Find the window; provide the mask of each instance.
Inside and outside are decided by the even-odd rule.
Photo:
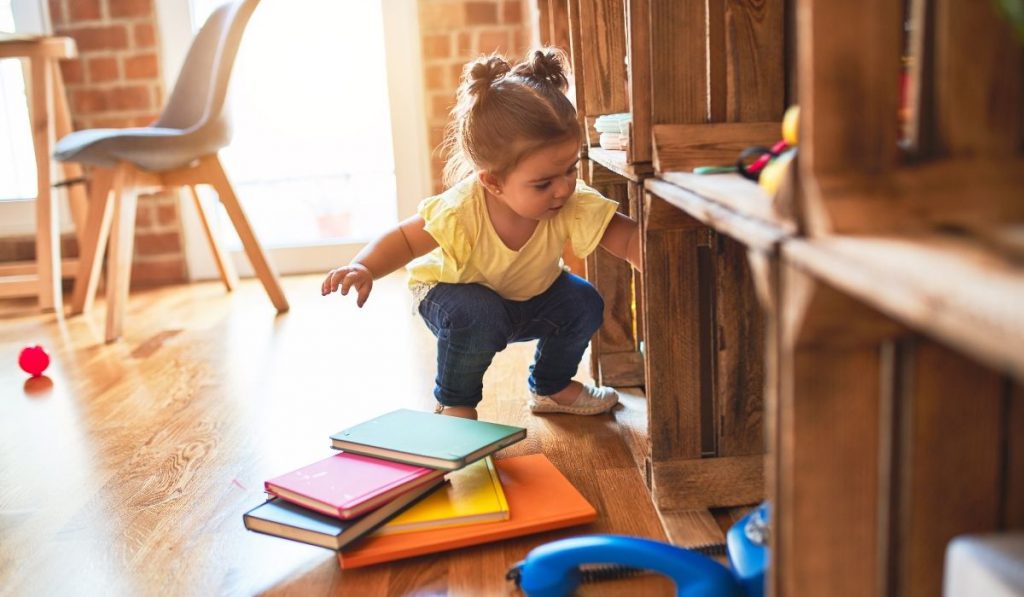
[[[234,128],[232,144],[221,152],[222,161],[260,239],[282,272],[317,271],[346,261],[366,241],[409,214],[428,189],[425,132],[421,98],[415,0],[307,0],[297,1],[264,0],[256,9],[246,31],[233,72],[229,102]],[[205,259],[205,243],[186,218],[186,249],[193,278],[214,276],[212,264]],[[187,39],[180,40],[184,48],[220,0],[191,0]],[[241,247],[225,215],[220,214],[218,227],[231,250]],[[167,34],[164,24],[174,18],[161,19],[162,36]],[[413,33],[395,31],[404,23]],[[401,52],[416,51],[413,61]],[[396,73],[396,61],[406,72]]]

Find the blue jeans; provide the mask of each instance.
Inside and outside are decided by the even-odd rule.
[[[438,402],[445,406],[475,406],[482,400],[482,378],[495,354],[512,342],[539,340],[528,380],[531,391],[541,395],[554,394],[568,386],[577,369],[588,343],[603,321],[604,302],[594,287],[581,278],[564,271],[546,291],[526,301],[506,300],[487,287],[477,284],[436,284],[419,304],[419,311],[427,325],[437,338],[437,371],[434,394]]]

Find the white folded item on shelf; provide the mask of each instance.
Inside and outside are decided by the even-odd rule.
[[[1018,597],[1024,594],[1024,532],[965,535],[954,538],[947,547],[945,562],[943,596],[947,597],[966,596],[1005,597]]]
[[[605,149],[618,150],[625,150],[628,145],[628,135],[616,133],[601,133],[599,140],[600,146]]]

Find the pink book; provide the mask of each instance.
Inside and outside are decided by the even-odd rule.
[[[284,475],[265,481],[265,490],[282,499],[324,514],[342,519],[350,519],[370,511],[386,503],[396,496],[440,477],[445,471],[411,465],[360,455],[342,452]]]

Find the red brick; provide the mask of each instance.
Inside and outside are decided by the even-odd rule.
[[[133,29],[134,41],[133,47],[138,49],[154,47],[156,42],[155,39],[155,30],[153,24],[148,23],[136,24]]]
[[[159,70],[157,58],[155,54],[141,54],[143,55],[131,56],[124,59],[125,79],[154,79],[159,77]]]
[[[473,36],[472,32],[466,31],[462,31],[458,33],[457,38],[456,53],[460,56],[464,56],[473,55],[475,52],[475,47],[473,44]]]
[[[77,59],[64,60],[59,63],[61,71],[62,78],[65,84],[70,84],[72,85],[84,82],[84,71],[82,59]]]
[[[497,5],[493,2],[466,2],[464,8],[466,17],[465,21],[467,25],[490,25],[498,23],[498,14]]]
[[[120,78],[119,66],[116,58],[106,56],[104,57],[92,58],[87,61],[87,68],[88,76],[90,82],[103,82],[115,80]]]
[[[146,115],[138,116],[129,119],[131,127],[146,127],[150,126],[157,120],[158,116],[151,114]]]
[[[152,207],[149,201],[142,201],[137,204],[135,224],[136,228],[136,238],[143,236],[139,233],[152,227],[154,222],[154,216]]]
[[[149,87],[145,86],[125,86],[115,88],[111,90],[109,100],[109,105],[112,110],[139,110],[151,108]]]
[[[132,118],[126,117],[98,116],[90,119],[88,128],[113,128],[117,129],[124,128],[129,128],[133,126]]]
[[[438,153],[440,147],[443,143],[444,137],[444,128],[439,126],[430,126],[428,132],[429,144],[429,148],[432,154]]]
[[[153,4],[152,0],[107,0],[110,16],[114,18],[127,17],[137,17],[150,16],[153,11]]]
[[[466,65],[462,64],[455,64],[450,66],[450,70],[452,78],[456,82],[456,86],[461,82],[463,71]]]
[[[76,114],[93,114],[105,111],[108,107],[107,94],[101,90],[89,89],[79,89],[73,91],[70,95],[72,112]]]
[[[67,22],[64,11],[62,0],[48,0],[50,18],[55,29],[63,25]]]
[[[516,25],[522,24],[523,18],[522,4],[520,0],[505,0],[502,9],[503,16],[502,19],[504,23]]]
[[[175,224],[178,222],[178,211],[176,203],[166,203],[157,206],[157,222],[163,226]]]
[[[447,58],[450,54],[450,37],[446,34],[432,34],[423,36],[423,43],[424,57],[428,59],[433,58]]]
[[[480,53],[486,54],[491,52],[506,53],[510,48],[508,31],[502,30],[490,30],[479,33],[477,48]]]
[[[446,118],[451,108],[455,103],[450,94],[437,94],[431,97],[431,114],[437,118]]]
[[[444,90],[447,86],[447,79],[444,67],[437,65],[428,65],[425,69],[425,84],[428,91],[439,91]]]
[[[183,282],[187,280],[187,270],[184,257],[178,254],[156,259],[150,258],[136,258],[132,266],[131,279],[132,287],[172,284]]]
[[[99,0],[70,0],[68,4],[69,22],[77,22],[101,19],[101,13]]]
[[[137,255],[175,254],[181,252],[181,244],[178,232],[160,232],[158,233],[141,231],[136,234],[135,245],[135,251]]]
[[[460,28],[465,24],[465,13],[462,9],[459,2],[421,2],[419,8],[420,30],[425,32],[440,31],[449,31]]]
[[[123,25],[104,26],[78,28],[70,30],[66,33],[75,39],[80,52],[86,52],[94,50],[117,49],[123,49],[127,47],[127,31]]]

